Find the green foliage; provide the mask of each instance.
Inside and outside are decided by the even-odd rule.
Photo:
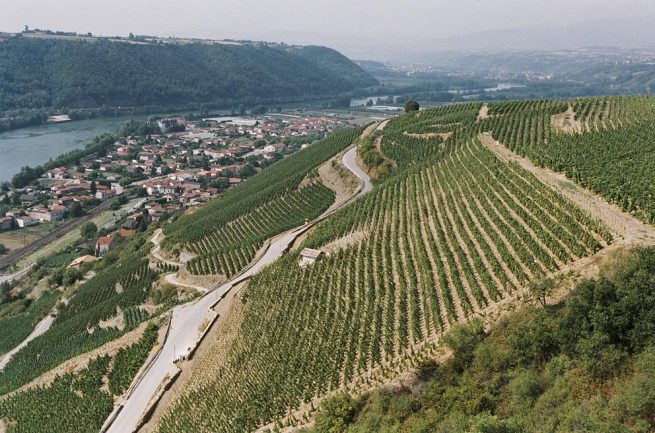
[[[0,55],[5,73],[0,76],[0,111],[24,108],[56,107],[143,106],[165,107],[202,104],[226,107],[242,102],[251,104],[266,100],[280,100],[337,94],[378,83],[374,78],[336,51],[321,47],[288,47],[251,43],[230,45],[212,44],[137,44],[119,43],[98,39],[89,42],[15,37],[0,44]]]
[[[489,105],[489,113],[492,117],[481,122],[480,131],[491,131],[494,137],[513,151],[528,157],[538,165],[548,167],[565,174],[571,179],[597,193],[647,222],[655,223],[655,197],[651,194],[655,169],[653,154],[652,127],[655,110],[655,100],[652,96],[630,97],[622,96],[575,100],[571,102],[571,108],[580,124],[572,133],[559,132],[551,127],[551,116],[567,111],[567,103],[560,101],[531,101],[496,103]]]
[[[90,361],[88,367],[76,374],[67,374],[57,377],[50,385],[37,387],[26,391],[22,391],[0,401],[0,417],[10,420],[9,432],[49,433],[54,431],[76,433],[97,432],[113,408],[113,398],[106,392],[101,390],[103,377],[106,373],[110,362],[109,356],[95,358]]]
[[[313,264],[300,267],[298,253],[288,254],[252,277],[245,292],[238,340],[231,347],[221,371],[202,378],[202,384],[182,394],[158,426],[161,432],[191,431],[244,432],[276,420],[280,426],[289,410],[342,387],[364,385],[371,369],[391,370],[415,357],[415,349],[486,307],[509,297],[533,278],[541,278],[577,258],[591,255],[601,247],[599,224],[517,165],[506,164],[475,140],[479,103],[425,110],[414,116],[407,115],[391,120],[384,129],[383,144],[391,135],[399,167],[370,193],[317,224],[299,247],[322,248],[330,244],[330,254]],[[499,371],[520,359],[507,341],[501,348],[478,349],[483,336],[478,322],[450,336],[458,357],[449,371],[443,371],[444,381],[484,359]],[[445,411],[466,397],[464,413],[491,411],[503,380],[488,384],[468,376],[459,394],[453,389],[443,399],[439,390],[432,390],[439,407]],[[409,399],[394,403],[399,424],[411,419],[418,430],[423,426],[409,415],[415,403]],[[415,138],[405,133],[451,133],[442,146],[442,136],[431,145],[413,146]],[[453,418],[445,431],[467,431],[469,419]],[[541,364],[531,349],[522,354],[521,365]],[[537,343],[537,348],[550,344],[547,338]],[[202,405],[203,418],[194,415]]]
[[[120,336],[123,332],[115,328],[99,328],[99,322],[116,316],[118,307],[124,310],[144,303],[148,299],[150,287],[156,278],[156,273],[149,269],[147,261],[142,259],[146,252],[140,250],[143,244],[142,239],[136,237],[121,246],[120,259],[112,263],[112,257],[117,257],[117,253],[107,255],[103,260],[102,266],[95,267],[96,275],[91,279],[81,284],[67,304],[60,304],[58,314],[50,329],[32,341],[17,353],[0,373],[0,393],[5,393],[17,388],[67,359],[95,348]],[[65,272],[62,279],[66,277]]]
[[[596,332],[629,338],[635,330],[653,327],[655,323],[650,311],[655,305],[647,286],[655,275],[652,265],[655,248],[640,249],[630,262],[620,268],[612,289],[605,287],[602,279],[580,283],[573,291],[572,296],[565,304],[547,309],[530,308],[516,312],[488,334],[475,338],[477,331],[463,327],[453,330],[454,336],[446,335],[447,344],[457,341],[456,346],[474,358],[463,368],[456,360],[461,352],[456,350],[455,361],[432,366],[421,375],[424,382],[417,392],[380,390],[364,397],[361,404],[352,406],[354,410],[327,412],[342,433],[405,431],[446,432],[457,431],[479,433],[485,432],[562,433],[574,431],[613,432],[651,432],[655,427],[655,347],[651,336],[640,334],[645,339],[631,349],[632,358],[626,357],[615,365],[611,377],[585,374],[588,365],[587,354],[577,352],[567,357],[570,337],[574,346],[588,337],[577,333],[578,322],[572,322],[571,317],[579,317],[618,321],[627,326],[614,333],[607,328]],[[605,293],[612,291],[628,297],[645,292],[645,306],[631,315],[616,304],[622,302],[617,298],[610,302],[597,303],[599,294],[589,287],[594,286]],[[540,363],[525,363],[527,335],[538,338],[542,333],[554,337],[545,353],[554,355],[547,360],[538,351],[533,357],[543,359]],[[328,401],[321,406],[341,408],[343,401],[353,401],[346,396],[338,396],[335,402]],[[617,345],[609,337],[594,348],[602,352]],[[490,362],[489,354],[508,353],[503,363]],[[310,432],[322,432],[317,423]],[[316,416],[316,420],[325,415],[322,408]]]
[[[113,366],[108,375],[108,386],[109,390],[113,395],[118,396],[122,395],[128,387],[146,359],[153,346],[157,339],[158,328],[153,324],[149,324],[140,340],[128,347],[119,349],[114,358]]]
[[[0,353],[5,353],[15,347],[29,335],[37,324],[53,307],[58,297],[57,292],[45,292],[34,301],[19,300],[3,306],[1,311],[0,322],[0,349]],[[22,307],[17,310],[12,307],[19,305]]]
[[[347,395],[339,395],[325,401],[321,406],[321,408],[316,417],[316,429],[317,433],[340,433],[344,432],[347,426],[352,420],[356,408],[355,403],[351,397]]]
[[[413,113],[419,111],[420,107],[418,103],[414,100],[410,100],[405,103],[404,109],[406,113]]]
[[[92,240],[96,237],[98,230],[98,228],[95,223],[94,223],[90,221],[85,223],[80,227],[80,233],[83,238],[88,240]]]
[[[305,220],[317,217],[334,202],[334,193],[319,182],[312,181],[301,187],[301,183],[314,169],[351,144],[364,129],[357,128],[340,130],[326,138],[274,164],[237,187],[226,192],[222,197],[212,201],[191,215],[183,216],[165,228],[167,236],[165,246],[170,248],[175,244],[183,244],[198,256],[188,262],[187,267],[193,274],[219,274],[231,276],[237,273],[253,259],[257,251],[269,237],[302,224]]]

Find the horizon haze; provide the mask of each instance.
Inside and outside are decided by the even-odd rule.
[[[133,34],[221,39],[225,38],[259,40],[307,45],[325,45],[336,49],[353,58],[389,61],[419,61],[422,53],[452,50],[476,50],[483,51],[509,49],[515,50],[575,48],[585,46],[607,46],[636,47],[655,44],[655,37],[650,30],[655,22],[655,3],[644,0],[630,0],[623,2],[580,0],[563,0],[527,2],[516,0],[500,0],[496,1],[466,0],[460,2],[411,0],[407,2],[391,2],[335,1],[319,0],[309,4],[296,0],[284,0],[266,5],[250,0],[241,1],[223,0],[215,2],[192,0],[181,9],[176,2],[147,0],[136,3],[123,0],[84,2],[77,0],[64,0],[54,3],[41,0],[1,0],[0,31],[19,32],[25,27],[69,31],[108,36]],[[556,29],[559,37],[551,38]]]

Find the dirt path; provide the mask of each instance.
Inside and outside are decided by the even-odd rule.
[[[160,244],[163,237],[163,233],[161,227],[155,231],[155,232],[150,240],[154,245],[153,249],[151,251],[151,255],[161,262],[174,266],[177,266],[181,268],[185,266],[185,264],[180,262],[171,261],[166,259],[160,255],[161,246]]]
[[[538,167],[526,158],[518,156],[487,134],[480,134],[479,138],[484,145],[502,160],[515,162],[524,169],[533,174],[545,184],[566,197],[578,206],[590,213],[592,217],[599,219],[614,233],[620,236],[622,244],[655,244],[655,227],[646,224],[628,213],[624,212],[617,206],[608,202],[603,198],[584,188],[569,179],[564,175],[545,168]]]
[[[483,104],[481,107],[477,117],[477,120],[478,122],[482,120],[486,119],[490,117],[488,113],[489,109],[488,105],[487,104]]]

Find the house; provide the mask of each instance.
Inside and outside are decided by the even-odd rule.
[[[67,269],[69,268],[73,268],[79,270],[82,265],[86,263],[91,263],[97,261],[96,257],[90,255],[86,255],[77,258],[72,261],[67,267]]]
[[[39,221],[46,221],[50,222],[55,221],[59,221],[63,219],[65,215],[65,207],[56,206],[51,209],[45,208],[36,208],[30,211],[29,214],[30,217]]]
[[[4,216],[6,217],[0,217],[0,231],[9,230],[13,228],[14,224],[14,218],[9,216]]]
[[[313,263],[318,260],[319,260],[323,257],[324,253],[320,250],[313,249],[309,248],[305,248],[300,252],[301,260],[300,265],[302,266]]]
[[[134,236],[136,232],[134,230],[130,230],[121,228],[115,232],[116,235],[122,237],[130,237]]]
[[[15,219],[16,223],[19,228],[23,228],[32,226],[38,224],[39,221],[35,219],[28,216],[20,216]]]
[[[95,247],[95,251],[96,257],[101,257],[108,253],[112,249],[114,240],[112,237],[107,236],[103,236],[97,239]]]
[[[20,198],[21,204],[21,205],[25,206],[29,206],[33,204],[38,200],[36,196],[33,194],[21,194]]]
[[[114,190],[108,189],[104,189],[106,190],[98,190],[95,195],[96,198],[104,201],[114,197],[116,196],[116,192]]]
[[[56,168],[46,172],[45,176],[50,179],[55,179],[60,180],[65,178],[67,174],[66,170],[62,167],[63,168]]]

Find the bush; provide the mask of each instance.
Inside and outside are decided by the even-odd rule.
[[[354,400],[348,394],[340,394],[324,401],[316,417],[316,421],[315,428],[317,433],[338,433],[345,432],[346,428],[353,418],[357,408]]]
[[[484,338],[485,334],[482,322],[478,319],[474,319],[470,323],[457,325],[452,328],[452,330],[443,336],[443,341],[454,353],[452,364],[456,371],[463,371],[470,363],[473,359],[474,352],[477,346]]]

